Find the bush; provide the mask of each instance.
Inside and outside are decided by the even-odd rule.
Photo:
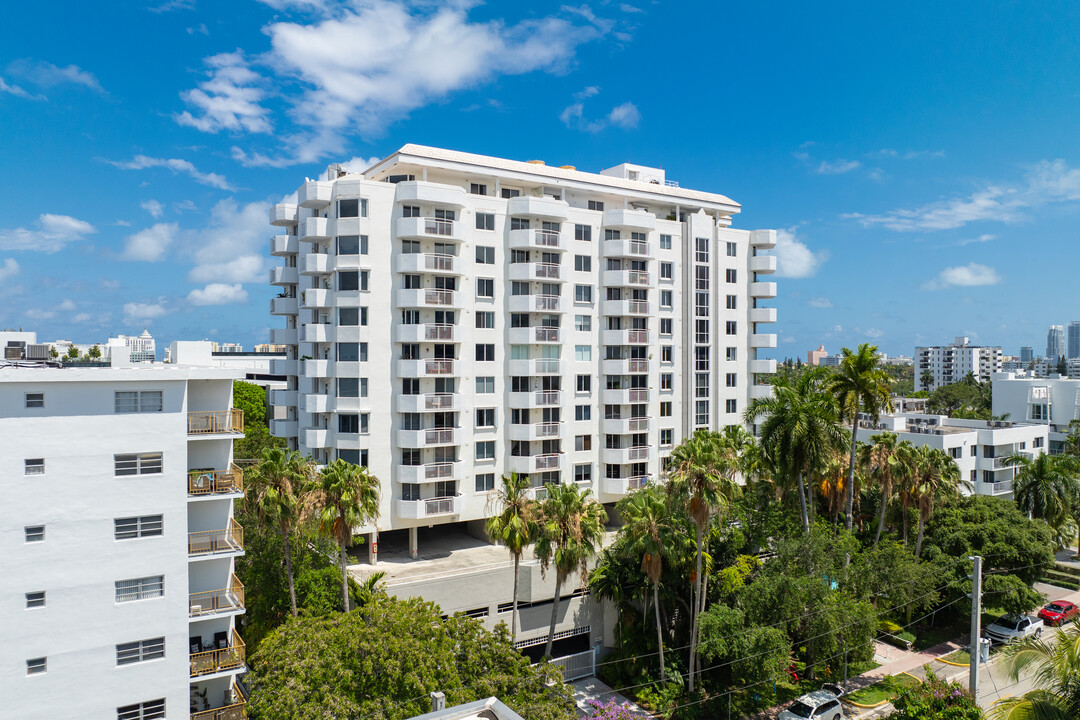
[[[887,717],[891,720],[983,720],[984,714],[970,694],[958,683],[947,683],[936,676],[928,667],[927,678],[923,683],[896,698],[893,702],[896,711]]]

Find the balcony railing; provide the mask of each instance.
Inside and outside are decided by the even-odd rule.
[[[535,336],[535,340],[538,342],[559,342],[559,328],[538,326],[534,328]]]
[[[425,445],[449,445],[454,443],[454,428],[439,428],[437,429],[429,429],[425,431]]]
[[[195,556],[239,551],[243,550],[243,529],[235,519],[230,519],[230,524],[228,528],[220,530],[201,531],[189,533],[189,555]]]
[[[231,633],[231,642],[227,647],[190,654],[190,672],[191,678],[244,667],[246,656],[246,646],[234,629]]]
[[[547,455],[542,455],[534,456],[534,466],[537,471],[552,469],[558,469],[560,464],[561,454],[549,454]]]
[[[541,406],[560,405],[560,391],[536,391],[534,398],[535,406]]]
[[[451,255],[439,254],[425,254],[425,268],[429,270],[444,271],[454,271],[454,265],[455,257]]]
[[[558,311],[560,306],[560,297],[556,295],[535,295],[535,309],[541,311]],[[559,266],[552,266],[557,268]]]
[[[537,439],[538,438],[545,438],[558,437],[560,434],[561,426],[561,422],[548,422],[544,423],[536,423],[534,426]]]
[[[425,369],[427,375],[454,375],[454,361],[451,359],[431,359],[426,361]]]
[[[648,485],[650,476],[646,475],[628,478],[628,488],[631,490],[635,490],[640,489]]]
[[[536,276],[539,278],[545,278],[558,279],[560,276],[560,265],[551,263],[537,263],[535,267]]]
[[[232,408],[228,410],[216,411],[196,411],[188,413],[188,435],[231,433],[239,434],[244,432],[244,425],[243,410]]]
[[[535,234],[535,241],[537,245],[549,247],[559,247],[559,241],[560,233],[556,231],[544,230],[537,230]]]
[[[454,406],[455,395],[451,393],[433,393],[425,395],[425,409],[433,410],[450,409]]]
[[[450,514],[454,512],[454,497],[444,497],[440,498],[434,498],[425,500],[425,515],[428,516]]]
[[[560,369],[560,360],[556,359],[551,359],[543,358],[534,360],[535,370],[536,374],[558,374]]]
[[[200,470],[189,471],[188,496],[198,496],[216,494],[239,493],[243,491],[243,472],[241,468],[233,463],[228,471]]]
[[[429,218],[424,218],[424,232],[430,235],[453,236],[454,221],[445,219]]]
[[[424,473],[425,479],[431,480],[449,478],[453,477],[455,464],[451,462],[445,462],[441,463],[430,463],[424,466]]]
[[[191,712],[189,720],[242,720],[247,717],[246,710],[246,700],[237,685],[233,683],[230,690],[230,702],[222,707],[218,708]]]
[[[229,587],[189,594],[189,617],[197,617],[244,609],[245,605],[244,587],[235,574],[232,574]]]
[[[443,289],[427,289],[425,292],[425,302],[427,305],[450,306],[454,305],[454,291]]]
[[[454,325],[450,324],[427,324],[424,331],[426,340],[453,340],[454,334]]]
[[[631,418],[627,421],[627,425],[629,432],[646,432],[648,429],[648,418]]]

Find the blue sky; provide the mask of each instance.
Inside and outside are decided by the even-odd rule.
[[[1080,7],[1071,2],[835,2],[598,2],[586,5],[367,0],[340,4],[322,0],[161,0],[84,3],[39,1],[6,8],[7,35],[0,60],[0,327],[36,329],[41,340],[96,341],[148,327],[160,342],[207,337],[252,345],[281,323],[268,315],[266,208],[336,160],[360,166],[409,142],[596,170],[626,161],[662,167],[685,187],[725,193],[744,205],[735,227],[780,229],[778,356],[797,356],[823,342],[829,351],[871,339],[889,354],[910,354],[915,344],[945,342],[962,333],[1015,354],[1022,343],[1044,348],[1047,325],[1080,318],[1074,287],[1080,196]]]

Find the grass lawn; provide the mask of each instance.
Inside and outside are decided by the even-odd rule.
[[[942,658],[943,660],[960,665],[970,665],[970,651],[967,649],[960,649]]]
[[[894,698],[905,690],[917,684],[917,680],[910,676],[901,674],[884,678],[879,682],[851,693],[844,698],[861,705],[873,706]]]

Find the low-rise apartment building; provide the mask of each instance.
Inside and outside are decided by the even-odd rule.
[[[961,382],[970,372],[978,382],[989,382],[993,373],[1001,371],[1002,359],[1002,350],[1000,346],[981,346],[971,345],[968,337],[956,337],[951,345],[943,346],[916,347],[914,357],[915,385],[918,390],[932,391],[941,386]]]
[[[1069,425],[1073,420],[1080,420],[1080,379],[1053,375],[1044,377],[1030,372],[998,373],[993,378],[992,412],[999,416],[1006,414],[1012,419],[1040,424],[1049,430],[1049,453],[1058,454],[1064,451],[1065,442],[1070,430]]]

